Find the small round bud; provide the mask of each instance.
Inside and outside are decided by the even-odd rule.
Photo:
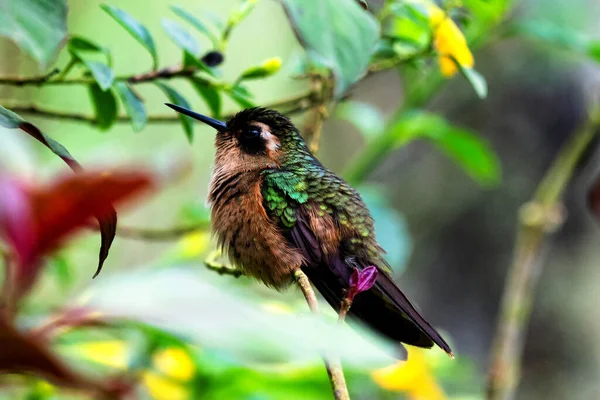
[[[215,67],[223,63],[224,60],[224,56],[221,52],[217,51],[210,51],[203,56],[201,60],[205,64],[209,67]]]

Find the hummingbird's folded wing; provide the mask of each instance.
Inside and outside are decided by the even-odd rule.
[[[360,196],[346,183],[334,176],[327,176],[329,181],[303,181],[299,175],[288,171],[283,171],[266,178],[263,187],[263,197],[267,214],[273,223],[277,224],[288,244],[299,251],[304,259],[301,267],[312,283],[334,309],[338,312],[349,285],[349,280],[354,268],[362,269],[374,264],[379,271],[375,284],[371,289],[356,296],[348,314],[350,320],[357,320],[393,340],[416,346],[429,348],[436,344],[451,355],[450,347],[438,333],[420,314],[396,285],[387,271],[387,264],[376,254],[382,251],[372,235],[372,219]],[[296,192],[296,188],[305,188],[307,192]],[[328,192],[319,191],[326,183]]]
[[[449,346],[441,336],[421,315],[397,286],[388,273],[378,267],[379,271],[375,284],[371,289],[356,296],[350,309],[349,317],[362,323],[393,340],[416,346],[429,348],[436,344],[449,354],[452,354]],[[338,312],[349,285],[350,276],[354,268],[362,269],[369,266],[365,261],[351,255],[344,254],[340,251],[328,254],[321,244],[322,239],[317,236],[312,228],[316,225],[310,218],[315,218],[315,214],[300,206],[297,210],[296,216],[297,222],[290,230],[288,236],[291,244],[301,251],[305,258],[305,263],[302,268],[313,284],[333,308]]]

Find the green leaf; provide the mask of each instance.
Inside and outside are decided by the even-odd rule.
[[[478,137],[465,130],[450,128],[447,133],[434,142],[440,148],[452,159],[458,164],[474,179],[483,186],[496,186],[501,180],[500,163],[496,155],[490,147]]]
[[[340,103],[336,110],[336,116],[341,119],[349,121],[359,129],[359,130],[365,137],[370,138],[379,135],[383,130],[385,123],[383,116],[380,110],[373,106],[373,104],[354,101]]]
[[[564,28],[547,21],[539,21],[534,20],[515,25],[509,34],[528,37],[546,42],[558,48],[562,48],[581,53],[585,53],[587,49],[589,39],[579,32]]]
[[[460,166],[475,180],[483,186],[492,186],[498,184],[501,178],[501,169],[499,160],[487,143],[469,131],[452,125],[442,118],[434,114],[416,111],[406,113],[402,118],[390,127],[389,134],[395,137],[394,146],[400,147],[415,139],[425,138],[430,140]]]
[[[176,44],[182,49],[186,51],[192,55],[198,58],[200,51],[200,47],[198,43],[192,35],[178,24],[174,21],[167,19],[162,19],[162,25],[167,33]]]
[[[580,32],[561,27],[546,21],[529,21],[516,25],[509,34],[528,37],[545,42],[557,48],[565,49],[583,55],[588,56],[597,62],[600,62],[600,41],[592,38]]]
[[[110,67],[112,64],[112,57],[109,49],[80,36],[70,36],[68,47],[71,53],[78,53],[81,58],[82,53],[90,52],[91,53],[101,53],[105,55],[107,63]]]
[[[589,43],[587,53],[589,56],[597,62],[600,62],[600,40],[594,40]]]
[[[177,15],[189,23],[197,30],[208,37],[211,41],[215,49],[219,46],[219,40],[215,34],[202,22],[187,11],[182,8],[178,6],[170,6],[171,10]]]
[[[185,108],[190,109],[191,107],[188,101],[180,94],[176,90],[164,83],[156,81],[155,85],[159,87],[165,94],[169,98],[170,102]],[[191,118],[180,113],[178,115],[185,133],[187,137],[189,142],[192,143],[193,139],[193,128],[194,120]]]
[[[69,289],[72,278],[71,270],[68,259],[63,255],[58,255],[52,256],[50,266],[51,270],[54,274],[61,289],[63,290],[67,290]]]
[[[479,98],[484,99],[487,97],[487,83],[484,77],[475,70],[476,69],[464,67],[457,63],[457,65],[460,71],[470,84]]]
[[[412,245],[409,231],[406,223],[402,215],[396,210],[392,208],[388,202],[384,189],[373,186],[360,186],[359,191],[363,200],[369,209],[374,220],[377,237],[379,243],[386,252],[384,256],[385,260],[389,263],[395,273],[400,274],[405,268],[412,249]]]
[[[184,50],[184,58],[183,63],[185,67],[194,67],[209,74],[211,76],[215,77],[215,72],[209,67],[199,58]]]
[[[240,5],[238,9],[234,10],[230,15],[228,20],[227,25],[226,31],[230,31],[247,17],[251,12],[254,8],[258,0],[243,0]]]
[[[114,86],[124,106],[127,113],[131,119],[131,124],[134,132],[139,132],[144,128],[147,122],[147,114],[143,103],[125,82],[116,82]]]
[[[127,13],[120,9],[109,5],[104,4],[100,7],[111,16],[139,42],[151,55],[153,62],[153,69],[157,69],[158,65],[158,58],[154,41],[147,28]]]
[[[230,98],[243,108],[251,108],[256,106],[251,99],[251,94],[243,87],[238,85],[233,87],[226,91]]]
[[[196,91],[204,100],[207,104],[212,113],[212,117],[219,119],[221,114],[222,103],[221,99],[220,92],[216,89],[207,85],[205,81],[193,77],[189,80]]]
[[[327,320],[320,316],[309,313],[296,313],[272,312],[265,307],[264,300],[250,287],[232,284],[226,277],[220,276],[199,265],[184,268],[172,265],[167,269],[118,274],[96,282],[85,292],[88,303],[85,307],[102,313],[106,316],[153,325],[164,330],[186,338],[188,343],[220,351],[237,360],[248,362],[300,362],[315,361],[324,348],[341,357],[349,365],[367,368],[380,367],[396,361],[390,354],[398,354],[394,344],[362,330],[363,338],[354,330],[337,323],[335,319]]]
[[[311,59],[326,63],[333,72],[336,81],[335,90],[335,96],[339,98],[345,92],[347,88],[359,79],[366,71],[379,36],[379,24],[371,14],[362,9],[356,1],[346,0],[284,0],[283,4],[299,41],[308,52]],[[328,21],[320,25],[319,29],[315,29],[315,21]]]
[[[111,68],[106,64],[91,58],[90,55],[97,54],[104,54],[109,63],[112,62],[109,50],[84,38],[78,36],[70,38],[68,46],[71,55],[78,61],[84,65],[87,70],[91,73],[94,79],[104,91],[108,90],[112,85],[115,75]]]
[[[98,61],[88,60],[84,58],[79,58],[80,60],[90,72],[95,80],[98,84],[102,90],[106,91],[112,86],[114,79],[114,73],[110,67],[103,63]]]
[[[402,2],[397,4],[392,9],[394,18],[384,25],[384,36],[393,37],[400,42],[394,45],[397,54],[403,57],[408,57],[424,50],[430,45],[432,37],[432,31],[428,19],[426,11],[407,3]]]
[[[72,36],[69,40],[68,48],[71,50],[87,51],[94,52],[104,52],[104,48],[101,46],[85,38],[78,36]]]
[[[15,113],[0,106],[0,125],[10,128],[18,128],[25,132],[48,148],[59,157],[75,172],[82,170],[82,166],[73,157],[63,145],[46,135],[38,128],[34,125],[25,121]],[[117,215],[115,209],[110,207],[104,215],[95,216],[99,223],[101,236],[101,245],[99,253],[98,272],[100,271],[109,253],[110,248],[116,233]]]
[[[0,36],[4,36],[14,41],[22,49],[30,55],[37,61],[41,68],[45,68],[53,62],[65,41],[67,33],[67,6],[65,0],[10,0],[0,2]]]
[[[89,86],[89,92],[93,107],[94,107],[94,113],[97,125],[101,130],[108,130],[113,125],[116,120],[118,112],[117,101],[113,92],[109,90],[105,91],[98,84],[94,83]]]
[[[24,121],[19,115],[1,106],[0,107],[0,126],[10,129],[14,129],[19,127]]]

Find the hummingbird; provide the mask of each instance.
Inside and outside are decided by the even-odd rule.
[[[282,289],[291,284],[295,270],[301,269],[329,304],[338,312],[349,288],[350,278],[355,268],[361,270],[370,266],[378,267],[375,285],[355,297],[349,310],[348,317],[359,321],[393,341],[429,349],[435,344],[452,356],[450,347],[437,331],[423,318],[391,278],[391,269],[383,257],[384,251],[376,241],[373,218],[358,192],[341,178],[325,167],[311,152],[297,129],[288,117],[276,111],[260,107],[244,109],[225,122],[195,112],[177,105],[166,103],[174,110],[208,125],[216,130],[214,167],[209,189],[208,202],[211,208],[212,229],[221,247],[232,262],[246,275],[254,278],[275,289]]]

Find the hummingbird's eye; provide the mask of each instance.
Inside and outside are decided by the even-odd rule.
[[[242,136],[246,139],[254,139],[259,137],[261,133],[261,129],[258,127],[251,125],[247,126],[242,129]]]

